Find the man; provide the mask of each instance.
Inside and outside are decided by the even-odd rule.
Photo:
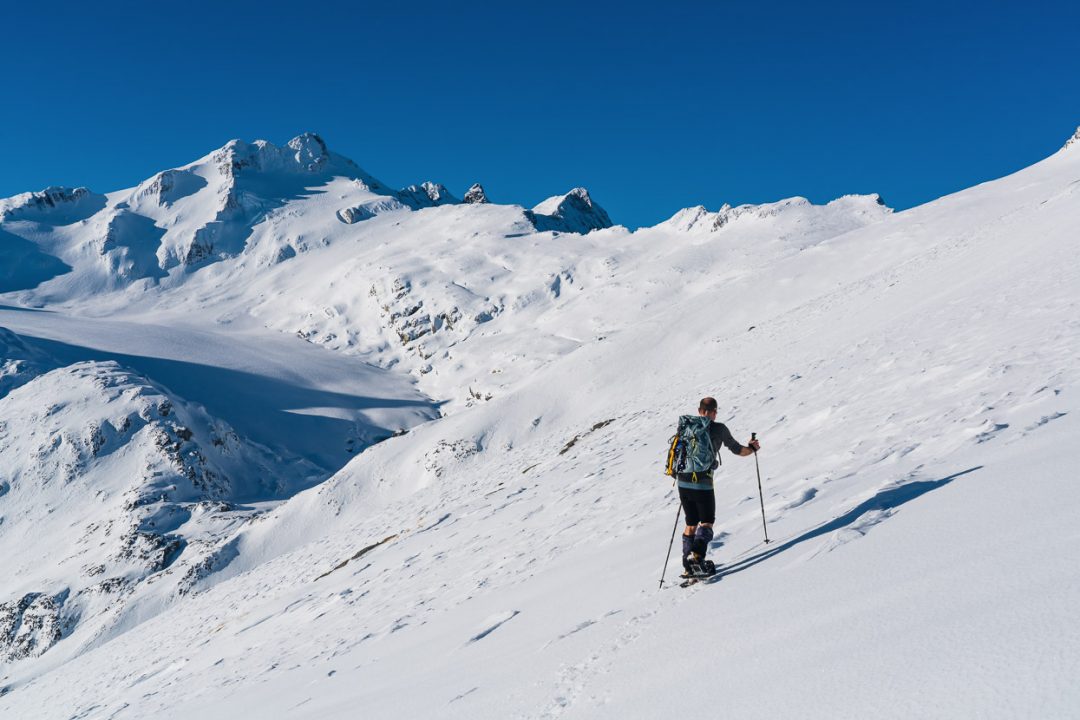
[[[744,457],[752,455],[761,447],[756,439],[752,439],[748,446],[743,446],[734,439],[726,426],[715,420],[717,413],[717,401],[711,397],[705,397],[699,402],[698,415],[709,419],[708,434],[711,444],[712,467],[708,470],[691,473],[677,473],[679,493],[685,515],[686,526],[682,539],[682,550],[684,577],[713,573],[713,564],[704,560],[709,544],[713,537],[713,525],[715,521],[715,498],[713,488],[713,470],[720,464],[718,455],[721,445],[726,446],[732,453]]]

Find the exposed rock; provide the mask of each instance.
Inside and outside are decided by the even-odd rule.
[[[538,231],[570,232],[584,234],[593,230],[611,227],[613,223],[605,210],[593,201],[586,189],[579,187],[562,196],[555,196],[546,200],[524,214]]]
[[[141,184],[136,190],[133,197],[134,202],[148,199],[163,207],[168,207],[178,200],[193,194],[207,185],[207,180],[189,170],[171,169],[159,173]]]
[[[474,183],[467,191],[463,198],[463,203],[470,204],[486,204],[490,202],[482,186],[478,183]]]
[[[433,450],[425,455],[425,468],[439,478],[448,465],[460,462],[480,452],[481,446],[476,440],[468,439],[453,441],[439,441]]]
[[[232,140],[213,154],[212,158],[224,176],[234,178],[250,170],[258,172],[280,172],[318,174],[330,169],[332,165],[348,165],[353,169],[357,169],[354,163],[330,152],[322,138],[310,131],[294,138],[281,148],[263,139],[249,143],[239,140]]]
[[[136,530],[132,530],[121,537],[121,546],[114,559],[123,562],[134,562],[145,571],[149,573],[159,572],[172,564],[184,549],[185,544],[182,538],[174,536]]]
[[[238,540],[234,538],[215,550],[199,561],[189,566],[187,571],[179,583],[178,592],[182,595],[192,592],[197,584],[204,579],[228,566],[239,554],[239,545]]]
[[[384,197],[338,211],[337,216],[340,221],[347,224],[353,224],[389,212],[406,210],[409,208],[396,198]]]
[[[0,201],[0,221],[28,220],[57,225],[67,225],[90,217],[105,207],[107,201],[105,196],[94,193],[85,187],[73,188],[58,186],[51,186],[39,192],[25,193]]]
[[[330,161],[330,153],[323,139],[316,134],[308,132],[294,138],[287,143],[287,147],[294,151],[294,161],[308,172],[317,172],[323,169]]]
[[[445,186],[440,183],[423,182],[420,186],[411,185],[399,191],[397,195],[401,202],[414,209],[460,203],[457,199],[449,193]]]
[[[1078,127],[1076,131],[1071,138],[1068,139],[1064,145],[1062,149],[1068,148],[1072,146],[1080,146],[1080,127]]]
[[[0,658],[8,662],[33,657],[38,657],[58,642],[63,634],[60,613],[64,595],[52,596],[41,593],[28,593],[18,600],[0,604]]]
[[[793,208],[803,208],[811,205],[810,201],[802,197],[794,197],[777,202],[760,205],[742,205],[735,207],[725,204],[718,213],[713,225],[713,229],[719,229],[730,223],[744,216],[751,216],[763,219],[777,216]]]

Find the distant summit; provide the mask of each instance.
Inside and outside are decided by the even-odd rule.
[[[526,216],[538,231],[547,231],[587,233],[593,230],[612,227],[613,223],[605,210],[593,201],[587,189],[578,187],[561,196],[554,196],[540,203],[530,211],[526,211]]]
[[[397,194],[402,203],[414,209],[459,203],[460,201],[451,194],[442,183],[425,182],[420,185],[411,185],[401,190]]]
[[[106,198],[84,187],[72,188],[57,186],[51,186],[41,191],[25,193],[6,199],[0,200],[0,221],[30,220],[55,225],[67,225],[89,217],[106,206]]]
[[[249,143],[239,140],[232,140],[209,156],[218,166],[223,175],[230,178],[251,171],[266,173],[294,173],[317,174],[329,173],[347,176],[362,174],[354,162],[342,156],[330,152],[321,136],[309,132],[295,137],[282,148],[262,139]]]
[[[467,204],[486,204],[490,202],[481,184],[475,183],[467,190],[463,198],[463,202]]]

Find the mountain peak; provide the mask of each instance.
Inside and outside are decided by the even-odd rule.
[[[474,183],[467,191],[463,198],[463,202],[467,204],[485,204],[489,202],[483,187],[478,183]]]
[[[443,184],[426,181],[419,185],[410,185],[397,193],[400,200],[407,205],[415,209],[450,204],[455,204],[459,202],[447,189]]]
[[[234,177],[249,168],[259,172],[280,172],[294,174],[316,174],[335,171],[353,177],[360,169],[350,160],[331,152],[322,138],[315,133],[307,132],[292,139],[282,147],[265,140],[257,140],[251,143],[236,139],[231,140],[210,156],[226,176]]]
[[[597,229],[611,227],[613,223],[605,210],[593,201],[587,189],[577,186],[564,195],[551,197],[534,207],[531,211],[527,211],[527,215],[538,231],[554,231],[584,233]]]
[[[286,145],[295,152],[294,158],[297,163],[305,167],[310,171],[316,171],[328,162],[330,158],[330,153],[323,139],[315,133],[307,132],[290,140]]]

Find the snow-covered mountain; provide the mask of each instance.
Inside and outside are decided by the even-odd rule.
[[[457,198],[435,182],[393,191],[309,133],[282,146],[234,141],[202,159],[115,194],[57,188],[0,201],[0,543],[8,566],[0,602],[0,713],[17,717],[400,717],[658,717],[705,683],[734,717],[1068,716],[1078,704],[1080,563],[1069,537],[1080,493],[1075,489],[1080,287],[1075,229],[1080,223],[1080,151],[1075,143],[1022,172],[895,214],[876,196],[847,196],[818,207],[799,197],[758,206],[684,209],[653,228],[618,227],[582,187],[532,208],[492,203],[478,184]],[[717,489],[716,583],[656,591],[678,500],[659,468],[676,417],[713,394],[737,439],[761,435],[760,473],[771,545],[764,545],[754,462],[724,453]],[[1064,536],[1046,552],[1047,529]]]

